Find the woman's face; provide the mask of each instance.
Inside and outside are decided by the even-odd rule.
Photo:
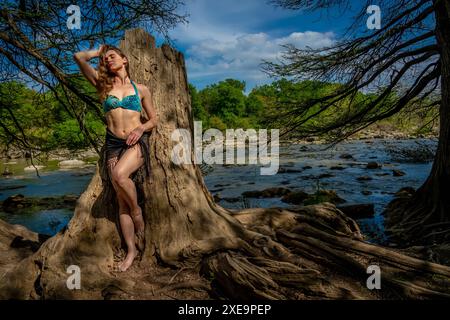
[[[126,65],[127,61],[126,57],[121,57],[119,53],[114,50],[109,50],[105,53],[104,60],[107,67],[110,71],[115,72],[119,70]]]

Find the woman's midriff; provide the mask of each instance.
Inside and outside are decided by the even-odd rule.
[[[127,110],[122,108],[117,108],[107,112],[105,115],[107,123],[107,127],[119,138],[126,139],[133,130],[137,127],[142,124],[140,117],[141,117],[140,112],[135,111],[131,110]]]

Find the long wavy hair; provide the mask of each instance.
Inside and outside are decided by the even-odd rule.
[[[104,57],[107,51],[112,50],[116,51],[122,58],[127,58],[127,63],[126,61],[125,68],[128,76],[130,79],[129,64],[129,60],[123,52],[118,48],[114,46],[108,45],[104,45],[101,50],[99,54],[98,77],[97,85],[97,89],[101,103],[105,100],[108,92],[112,89],[113,85],[113,81],[115,74],[109,70],[105,62]]]

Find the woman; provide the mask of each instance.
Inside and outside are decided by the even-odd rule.
[[[121,229],[127,246],[127,254],[125,258],[119,265],[119,271],[126,271],[132,264],[137,254],[136,241],[140,250],[142,249],[145,226],[141,208],[138,204],[136,186],[129,176],[145,164],[147,176],[149,172],[149,152],[147,143],[149,131],[157,125],[157,117],[149,89],[144,85],[135,83],[130,79],[128,59],[117,47],[102,45],[98,50],[82,51],[74,54],[74,58],[84,76],[96,87],[102,102],[107,122],[107,128],[105,144],[106,150],[106,158],[109,176],[118,197],[120,222]],[[99,57],[99,66],[97,71],[88,62],[95,57]],[[141,122],[141,111],[143,107],[150,120],[144,123]]]

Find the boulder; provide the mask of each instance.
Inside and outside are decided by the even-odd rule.
[[[377,169],[382,167],[382,165],[374,161],[372,161],[370,162],[366,165],[367,170],[368,169]]]
[[[17,194],[10,196],[2,202],[2,210],[6,212],[10,212],[12,209],[17,208],[22,208],[26,202],[23,194]]]
[[[408,197],[412,196],[415,192],[415,189],[412,187],[404,187],[400,189],[393,195],[396,197]]]
[[[335,204],[343,203],[347,201],[341,198],[337,195],[336,191],[332,190],[320,189],[322,190],[319,190],[315,193],[309,196],[304,202],[305,205],[315,204],[319,203],[328,202]]]
[[[58,165],[62,168],[83,167],[81,166],[83,166],[87,163],[86,162],[81,160],[76,159],[72,159],[70,160],[66,160],[60,161]]]
[[[304,171],[299,169],[294,169],[282,167],[279,168],[277,173],[298,173]]]
[[[343,153],[345,154],[341,154],[339,157],[339,158],[344,159],[354,160],[354,158],[351,154],[347,153]]]
[[[31,166],[33,165],[29,166],[28,166],[24,168],[24,171],[35,171],[36,169],[39,170],[45,167],[44,165],[39,165]]]
[[[395,170],[394,168],[393,172],[393,176],[404,176],[406,173],[400,170]]]
[[[305,192],[303,191],[293,191],[288,194],[283,196],[281,199],[281,201],[292,204],[300,204],[310,196]]]
[[[330,167],[330,170],[344,170],[345,168],[345,167],[338,165],[336,166],[334,166]]]
[[[280,187],[275,187],[271,188],[268,188],[261,191],[255,190],[257,191],[246,191],[242,193],[242,196],[246,197],[255,198],[271,198],[283,196],[291,192],[291,190],[286,188]]]
[[[320,179],[325,178],[334,177],[335,175],[331,173],[323,173],[319,175],[318,178]]]

